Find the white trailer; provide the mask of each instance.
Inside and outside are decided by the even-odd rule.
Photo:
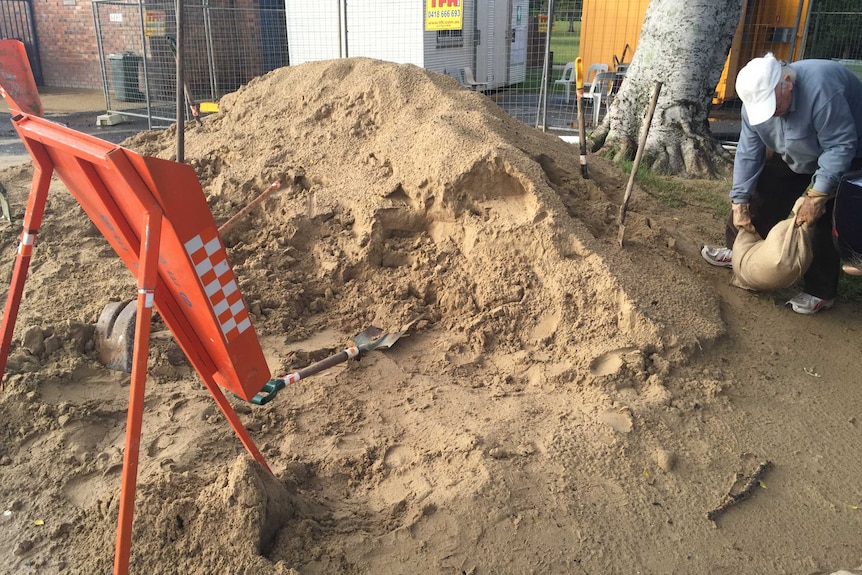
[[[472,68],[476,81],[486,83],[486,89],[496,89],[524,81],[526,74],[526,60],[529,13],[529,0],[462,0],[463,25],[461,30],[425,31],[425,0],[380,0],[374,3],[346,0],[285,0],[290,65],[313,61],[359,56],[415,65],[455,76],[465,67]]]
[[[477,76],[485,79],[489,84],[495,86],[516,84],[525,80],[526,73],[527,40],[529,16],[529,0],[499,0],[486,2],[478,2],[476,19],[478,34],[477,60],[475,70]]]

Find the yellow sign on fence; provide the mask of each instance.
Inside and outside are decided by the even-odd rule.
[[[162,37],[166,35],[166,15],[164,10],[145,10],[145,37]]]
[[[426,0],[425,31],[450,30],[462,30],[463,26],[463,0]]]

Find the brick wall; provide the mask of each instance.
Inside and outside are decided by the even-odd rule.
[[[102,83],[91,4],[90,0],[33,0],[33,10],[44,84],[51,87],[64,87],[102,89]]]
[[[57,87],[103,89],[103,83],[91,0],[32,0],[44,86]],[[234,90],[254,77],[265,72],[261,45],[263,41],[258,0],[211,0],[209,4],[213,40],[215,45],[212,55],[218,78],[218,90],[223,93]],[[146,55],[152,95],[156,97],[171,97],[175,91],[172,80],[175,70],[173,53],[164,37],[151,37],[142,42],[141,8],[134,0],[117,0],[107,3],[97,3],[109,90],[115,90],[114,60],[110,56],[131,53],[138,56]],[[186,81],[193,93],[209,93],[210,79],[201,3],[195,2],[184,11]],[[148,10],[164,10],[166,18],[165,25],[170,34],[175,29],[174,4],[172,0],[146,0],[145,4]]]

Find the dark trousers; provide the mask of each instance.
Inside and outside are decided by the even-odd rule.
[[[795,202],[809,186],[812,178],[812,174],[795,174],[778,155],[774,155],[766,162],[749,205],[752,222],[759,235],[765,238],[771,228],[789,215]],[[840,268],[840,258],[832,238],[832,214],[834,201],[830,200],[826,205],[826,212],[815,224],[812,236],[813,262],[804,277],[804,291],[822,299],[831,299],[836,297]],[[733,226],[732,213],[728,216],[726,230],[726,246],[732,249],[738,230]],[[851,169],[862,169],[862,158],[856,158],[851,165]]]
[[[833,212],[833,238],[842,260],[851,265],[862,269],[862,184],[844,180],[836,192],[835,206]],[[857,181],[862,172],[853,172],[853,180]]]

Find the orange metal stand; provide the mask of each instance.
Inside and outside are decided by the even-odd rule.
[[[146,157],[31,114],[42,110],[37,95],[28,93],[26,79],[12,91],[5,87],[28,64],[19,62],[8,65],[6,58],[20,58],[24,49],[3,39],[0,44],[0,93],[9,103],[13,123],[36,166],[24,219],[24,225],[0,331],[0,375],[5,369],[35,239],[41,225],[52,175],[56,173],[137,280],[137,314],[114,567],[114,575],[128,574],[152,313],[155,306],[250,456],[270,469],[222,391],[221,386],[250,401],[271,377],[235,277],[194,171],[190,166]],[[10,94],[19,94],[29,106],[20,106]]]
[[[162,212],[153,201],[149,210],[143,214],[144,241],[141,242],[139,260],[142,264],[138,276],[137,317],[134,342],[129,405],[128,411],[117,535],[115,551],[114,574],[128,574],[135,495],[143,412],[151,320],[156,284],[157,265],[162,222]]]

